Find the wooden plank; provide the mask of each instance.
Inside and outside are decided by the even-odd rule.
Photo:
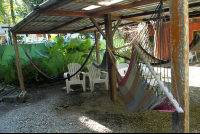
[[[34,20],[31,22],[49,22],[47,23],[51,22],[49,23],[54,22],[52,23],[57,22],[59,23],[60,22],[67,22],[65,21],[52,21],[48,20],[50,21],[40,20]],[[75,23],[82,23],[85,24],[83,23],[88,24],[94,24],[92,22],[88,22],[78,21]]]
[[[109,78],[110,92],[110,96],[111,100],[116,101],[117,101],[117,95],[116,80],[115,69],[113,64],[110,58],[108,58],[108,68]],[[112,23],[111,16],[112,15],[109,14],[105,15],[105,23],[106,39],[105,37],[106,41],[106,45],[111,49],[113,49],[113,42],[112,27]],[[116,62],[115,60],[114,62]]]
[[[92,16],[93,15],[91,15],[87,12],[76,12],[75,10],[75,12],[72,10],[58,9],[54,9],[54,10],[44,13],[43,13],[40,15],[47,16],[61,16],[76,17],[82,17],[87,18],[91,17],[98,18],[103,18],[103,19],[105,18],[105,14],[100,14]],[[129,18],[124,18],[121,20],[126,20],[130,21],[141,22],[143,21],[143,18],[137,18],[139,17],[132,18],[134,17],[127,17]],[[120,15],[112,15],[112,19],[115,20],[119,20],[124,16]]]
[[[54,28],[56,26],[39,26],[33,25],[35,26],[28,25],[30,26],[24,26],[28,28],[31,27],[36,27],[36,28],[40,27],[44,28],[42,27],[47,27]],[[63,26],[63,28],[83,28],[85,27],[79,26]]]
[[[98,35],[98,31],[95,31],[95,37],[96,51],[97,63],[100,64],[100,59],[99,48]]]
[[[122,20],[119,20],[117,23],[117,24],[114,29],[112,33],[113,37],[117,29],[121,23]]]
[[[89,5],[94,5],[98,6],[107,7],[113,8],[115,6],[111,5],[106,5],[98,3],[90,2],[88,2],[76,0],[77,1],[72,2],[75,3],[76,3],[88,5],[91,6]],[[128,8],[125,10],[130,10],[134,11],[145,12],[145,10],[142,10],[134,8]]]
[[[104,38],[106,38],[106,36],[103,31],[99,25],[93,17],[90,17],[90,19],[99,31],[101,33]]]
[[[25,91],[24,85],[22,72],[21,67],[19,54],[18,47],[17,39],[16,34],[11,35],[13,36],[14,47],[15,51],[16,64],[17,66],[18,76],[20,84],[21,91]]]
[[[172,56],[172,84],[174,95],[177,95],[176,98],[179,99],[181,107],[184,108],[184,114],[174,113],[172,115],[172,132],[175,133],[189,133],[189,29],[188,8],[188,0],[171,0],[169,5],[170,9],[170,45]]]
[[[145,12],[131,15],[123,16],[120,18],[122,19],[135,17],[139,17],[147,15],[152,15],[152,14],[156,12],[154,11],[148,11],[150,12]],[[196,3],[190,4],[188,5],[190,8],[197,7],[200,5],[200,2],[198,2]],[[196,11],[188,13],[190,14],[191,17],[193,15],[191,14],[199,13],[199,11]],[[168,12],[169,10],[169,8],[165,8],[164,11],[164,12]],[[143,20],[146,21],[148,20]]]
[[[60,25],[53,28],[47,31],[47,33],[49,33],[53,31],[68,25],[76,22],[77,21],[79,21],[83,19],[84,18],[76,18],[72,20]]]
[[[89,30],[81,31],[77,32],[73,30],[53,30],[55,31],[51,31],[50,33],[55,34],[64,33],[62,34],[69,33],[92,33],[96,30]],[[43,30],[19,30],[21,31],[17,31],[16,34],[47,34],[47,32]]]
[[[77,32],[81,32],[81,31],[90,29],[96,27],[96,25],[94,25],[92,26],[86,27],[82,29],[76,30],[73,31]],[[96,23],[99,25],[104,25],[106,23],[104,22],[100,23]],[[112,20],[112,22],[114,21],[116,20]],[[101,29],[104,28],[103,26]],[[93,24],[94,24],[94,23],[93,22]],[[98,28],[97,27],[97,29],[98,29]]]
[[[90,14],[90,16],[92,16],[100,14],[105,14],[106,13],[115,11],[124,9],[138,6],[152,3],[156,2],[160,2],[160,0],[142,0],[140,1],[133,2],[123,5],[117,6],[103,10],[95,12]]]

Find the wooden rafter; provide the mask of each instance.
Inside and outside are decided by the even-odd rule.
[[[77,21],[79,21],[84,18],[76,18],[72,20],[60,25],[53,28],[47,31],[47,33],[51,32],[58,29],[73,23]]]
[[[79,26],[62,26],[65,28],[83,28],[85,27]],[[56,26],[32,26],[28,25],[30,26],[24,26],[27,27],[50,27],[54,28]]]
[[[150,12],[145,12],[131,15],[123,16],[121,17],[122,19],[136,17],[140,17],[146,15],[150,15],[156,12],[154,11],[148,11]],[[200,6],[200,2],[196,2],[198,3],[189,4],[189,8],[192,9],[193,7],[197,7]],[[189,12],[190,15],[200,12],[198,11],[192,11],[194,12]],[[169,8],[165,8],[167,9],[164,9],[164,12],[169,12]]]
[[[20,30],[15,33],[17,34],[44,34],[48,33],[44,30]],[[73,30],[55,30],[50,33],[55,34],[64,33],[62,34],[69,33],[78,33]],[[92,33],[95,31],[93,30],[87,30],[83,31],[84,30],[77,32],[79,33]]]
[[[92,16],[100,14],[105,14],[106,13],[115,11],[129,8],[138,6],[152,3],[161,1],[159,0],[142,0],[140,1],[133,2],[123,5],[117,6],[103,10],[95,12],[90,14],[90,16]]]
[[[90,18],[88,17],[100,18],[104,19],[105,17],[105,15],[104,14],[91,16],[90,15],[88,12],[75,12],[71,10],[70,12],[70,10],[60,9],[54,9],[54,10],[44,13],[40,14],[46,16],[62,16],[75,17],[79,17]],[[129,21],[142,22],[143,20],[143,18],[133,17],[135,18],[131,17],[122,19],[123,16],[115,15],[113,15],[111,16],[113,20],[122,20],[120,19]]]
[[[99,25],[93,17],[90,17],[90,19],[99,31],[101,33],[104,38],[106,38],[106,36],[103,31]]]
[[[119,20],[116,25],[113,31],[112,30],[112,35],[113,37],[117,29],[121,23],[122,20]]]
[[[94,25],[92,26],[86,27],[82,29],[76,30],[74,32],[78,33],[78,32],[86,30],[91,29],[96,27],[96,25]],[[100,23],[97,24],[99,25],[104,25],[106,23],[104,22]],[[112,20],[113,23],[115,20]],[[105,27],[100,27],[103,28]]]
[[[115,6],[110,5],[106,5],[92,2],[87,2],[78,0],[74,0],[76,1],[73,1],[73,3],[76,3],[88,5],[93,5],[105,7],[114,8]],[[143,12],[147,12],[144,10],[142,10],[134,8],[128,8],[125,10],[129,10]]]
[[[39,20],[35,20],[31,22],[67,22],[65,21],[51,21]],[[82,21],[78,21],[75,23],[80,23],[93,24],[92,22],[86,22]]]

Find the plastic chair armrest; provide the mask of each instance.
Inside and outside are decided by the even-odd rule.
[[[64,74],[64,78],[65,78],[69,77],[67,76],[69,73],[70,72],[65,72]],[[65,80],[68,81],[68,79]]]

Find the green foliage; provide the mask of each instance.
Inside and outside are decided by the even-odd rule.
[[[44,79],[48,80],[48,78],[43,75],[44,74],[39,73],[37,69],[34,67],[30,61],[26,62],[25,64],[23,64],[21,68],[22,68],[23,72],[24,83],[29,84],[33,83],[37,83],[38,81],[43,79],[44,81]],[[42,58],[40,57],[34,57],[33,59],[32,57],[32,61],[37,65],[37,67],[45,73],[48,74],[50,74],[50,70],[46,67],[48,66],[43,63],[44,62]]]
[[[8,59],[7,62],[8,65],[1,65],[2,68],[1,69],[2,72],[1,77],[2,81],[4,81],[4,82],[9,84],[13,83],[17,83],[15,82],[19,79],[15,79],[18,78],[17,75],[16,60],[14,55],[12,55],[9,61]]]
[[[82,65],[85,61],[92,46],[91,43],[90,39],[83,41],[80,39],[74,38],[76,39],[70,39],[66,42],[61,36],[57,41],[56,43],[46,42],[43,44],[35,45],[37,44],[22,44],[23,47],[32,60],[39,69],[46,74],[53,77],[63,77],[63,73],[68,71],[67,66],[70,63],[74,62],[78,63]],[[15,55],[14,51],[10,52],[10,50],[14,50],[14,46],[13,46],[3,45],[5,46],[0,46],[0,82],[4,82],[8,84],[14,84],[19,85],[19,82],[17,70]],[[48,78],[39,72],[32,64],[23,52],[21,46],[19,46],[19,51],[21,51],[20,56],[20,60],[24,84],[36,83],[40,83],[42,81],[49,81],[49,78]],[[82,71],[86,71],[88,66],[84,66],[82,70]],[[92,61],[88,61],[86,65],[91,62]],[[86,57],[82,56],[85,54]],[[74,51],[69,51],[72,50]],[[8,54],[9,51],[10,53]]]
[[[65,42],[63,37],[61,36],[57,41],[55,45],[53,45],[49,42],[45,42],[46,50],[47,51],[39,50],[41,49],[36,49],[36,52],[42,56],[46,58],[48,58],[50,62],[53,57],[56,58],[59,64],[55,63],[52,63],[59,68],[59,72],[63,73],[67,71],[67,65],[70,63],[74,62],[78,63],[82,65],[83,64],[85,60],[87,55],[83,55],[85,54],[82,52],[86,52],[91,49],[91,43],[90,39],[86,39],[85,41],[82,41],[76,38],[74,39],[68,39],[68,42]]]

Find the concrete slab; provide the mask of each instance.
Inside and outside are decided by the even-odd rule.
[[[7,96],[3,96],[2,98],[2,102],[13,103],[19,102],[18,101],[18,95],[11,95]]]

